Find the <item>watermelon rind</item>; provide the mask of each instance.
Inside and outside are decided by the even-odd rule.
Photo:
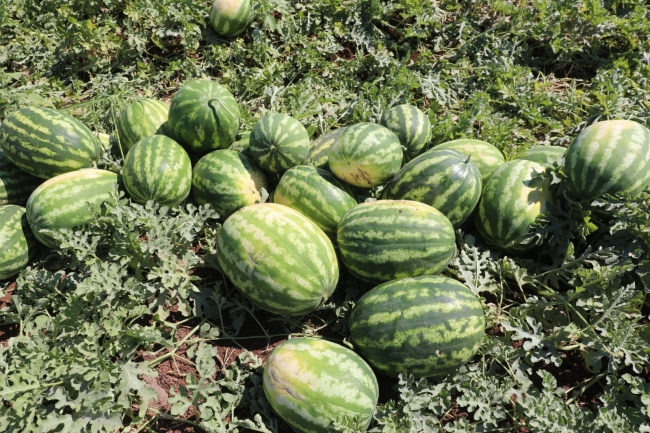
[[[259,167],[268,172],[275,174],[282,173],[294,166],[302,164],[309,152],[309,136],[304,126],[297,120],[283,113],[269,113],[256,122],[250,134],[248,152]]]
[[[304,163],[306,165],[312,165],[321,168],[328,168],[328,160],[330,149],[335,140],[336,140],[345,129],[345,127],[341,127],[322,135],[310,143],[310,148],[308,156]]]
[[[318,338],[302,337],[288,340],[274,348],[265,364],[263,374],[263,389],[266,397],[274,411],[297,432],[327,433],[349,431],[362,432],[367,430],[378,401],[378,383],[374,373],[365,361],[353,351],[341,345]],[[345,419],[352,421],[351,430],[343,430],[335,426],[335,422],[343,423]]]
[[[495,146],[485,141],[473,139],[458,139],[438,144],[429,151],[444,149],[454,149],[471,158],[472,163],[478,168],[482,176],[483,185],[492,172],[501,165],[506,162],[502,152]]]
[[[519,153],[514,159],[520,159],[532,161],[547,166],[551,166],[556,162],[557,162],[565,155],[567,148],[559,146],[537,146],[525,150]]]
[[[402,104],[394,107],[384,112],[379,123],[388,128],[397,135],[404,151],[404,161],[407,162],[419,155],[426,145],[430,142],[432,133],[430,120],[420,109],[415,106],[408,104]]]
[[[252,10],[250,0],[214,0],[211,6],[209,15],[211,24],[213,29],[222,36],[231,37],[237,36],[246,30],[252,18]]]
[[[5,205],[12,204],[24,206],[29,196],[35,188],[43,182],[44,180],[31,175],[18,167],[10,161],[2,150],[0,150],[0,205]]]
[[[14,276],[27,266],[36,251],[38,247],[38,243],[31,230],[26,215],[26,209],[17,205],[5,205],[0,207],[0,245],[3,245],[0,249],[0,281]]]
[[[116,126],[118,138],[124,152],[128,151],[131,147],[144,138],[164,132],[161,129],[168,119],[169,108],[164,102],[148,98],[139,98],[124,109],[123,109],[116,121]]]

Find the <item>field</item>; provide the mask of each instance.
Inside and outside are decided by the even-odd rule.
[[[217,81],[231,90],[241,109],[240,136],[270,111],[288,114],[303,124],[312,140],[336,128],[359,122],[379,122],[384,111],[403,102],[415,105],[426,113],[433,127],[430,147],[458,138],[476,138],[496,145],[508,161],[526,149],[544,145],[567,146],[585,127],[599,120],[628,119],[650,126],[650,6],[637,0],[386,0],[253,0],[254,19],[243,34],[228,39],[219,35],[209,25],[210,2],[193,0],[9,0],[0,3],[0,120],[18,108],[34,105],[56,108],[78,119],[95,132],[115,135],[116,120],[123,108],[140,96],[169,101],[184,83],[200,77]],[[172,209],[151,202],[138,206],[117,188],[102,217],[80,230],[52,233],[62,248],[39,250],[29,267],[0,286],[0,432],[290,432],[290,428],[272,410],[262,390],[262,366],[273,348],[290,337],[317,336],[346,345],[350,313],[360,297],[372,287],[342,268],[338,288],[325,304],[309,315],[292,317],[264,312],[242,296],[221,271],[215,255],[221,220],[212,208],[189,201]],[[522,432],[650,432],[650,191],[637,196],[605,195],[585,203],[566,199],[561,165],[549,168],[554,196],[551,215],[538,220],[528,241],[539,245],[529,253],[507,254],[489,248],[478,239],[471,220],[456,230],[457,255],[443,274],[463,282],[479,297],[487,320],[486,334],[478,353],[464,367],[446,376],[420,379],[402,374],[397,380],[378,375],[381,396],[368,432]],[[99,168],[120,170],[125,152],[114,144],[104,149]],[[359,201],[376,198],[382,187],[356,190]],[[339,419],[339,431],[353,433],[352,420]]]

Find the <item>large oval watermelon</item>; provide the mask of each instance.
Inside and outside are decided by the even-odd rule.
[[[37,249],[38,244],[30,228],[27,220],[25,208],[15,205],[5,205],[0,207],[0,245],[3,245],[0,249],[0,281],[13,276],[26,267]]]
[[[430,151],[442,149],[452,149],[457,150],[467,156],[471,156],[471,161],[481,172],[483,184],[494,170],[504,163],[505,159],[501,151],[493,145],[485,141],[473,139],[458,139],[451,141],[445,142],[437,145]]]
[[[23,206],[32,192],[44,180],[31,175],[18,167],[10,161],[2,150],[0,150],[0,205],[14,204]]]
[[[268,189],[266,177],[263,171],[248,157],[233,150],[224,149],[211,152],[200,159],[195,165],[192,178],[192,195],[199,205],[207,203],[219,213],[221,220],[225,220],[234,212],[246,206],[262,202],[261,188]]]
[[[222,225],[217,244],[217,258],[224,273],[241,292],[260,308],[277,314],[294,315],[306,314],[316,309],[326,301],[335,289],[338,281],[339,271],[336,255],[331,241],[316,224],[295,210],[278,204],[265,203],[248,206],[231,215]]]
[[[351,208],[357,204],[356,200],[342,183],[327,171],[311,166],[295,166],[285,172],[277,186],[274,193],[274,202],[290,207],[298,211],[313,221],[330,237],[335,237],[340,219]]]
[[[565,147],[557,146],[537,146],[525,150],[518,154],[514,159],[520,159],[532,161],[544,165],[550,166],[564,156],[567,149]]]
[[[431,124],[428,117],[419,109],[413,105],[403,104],[394,107],[384,112],[381,118],[380,123],[395,133],[398,137],[404,152],[404,161],[408,161],[419,155],[422,150],[431,140]]]
[[[186,151],[171,138],[161,135],[154,135],[138,141],[129,151],[125,159],[122,173],[125,188],[134,201],[143,204],[150,200],[154,200],[160,204],[173,207],[183,202],[190,193],[192,182],[192,169],[190,159]]]
[[[97,163],[100,153],[100,144],[94,135],[86,126],[76,119],[60,111],[41,107],[29,106],[13,112],[8,115],[0,127],[0,146],[10,160],[17,166],[31,175],[44,179],[48,179],[60,174],[80,169],[93,167]]]
[[[550,190],[550,181],[546,179],[535,181],[531,180],[538,174],[545,172],[545,166],[526,160],[512,160],[502,165],[492,173],[485,186],[477,208],[476,219],[476,227],[483,240],[492,247],[508,252],[522,251],[528,249],[530,245],[522,244],[522,240],[529,234],[531,225],[537,217],[544,214],[546,210],[546,203],[553,200]]]
[[[256,163],[265,171],[275,174],[281,173],[294,166],[300,165],[306,159],[309,152],[309,136],[303,125],[295,119],[282,113],[272,113],[266,115],[255,123],[250,135],[248,152]]]
[[[354,275],[364,280],[380,282],[403,278],[441,273],[456,254],[454,227],[450,221],[439,211],[425,204],[413,201],[378,200],[357,205],[349,210],[340,221],[337,235],[337,239],[342,261]]]
[[[233,37],[242,33],[248,26],[252,18],[252,10],[250,0],[214,0],[210,10],[210,21],[213,29],[221,35],[228,37]]]
[[[271,406],[282,419],[298,432],[331,433],[344,431],[335,427],[335,422],[343,423],[346,418],[354,423],[349,431],[362,432],[366,430],[372,418],[378,399],[378,383],[373,371],[364,360],[351,350],[337,344],[317,338],[302,337],[288,340],[277,346],[271,353],[264,366],[263,379],[264,392]]]
[[[27,218],[35,236],[42,244],[51,248],[57,248],[58,244],[52,236],[46,232],[59,229],[73,229],[92,222],[101,212],[103,203],[112,200],[111,192],[118,181],[118,174],[109,171],[97,169],[82,169],[57,176],[46,181],[33,191],[26,204]]]
[[[368,362],[381,373],[395,377],[402,373],[422,377],[445,374],[464,364],[476,354],[485,332],[485,320],[481,303],[473,292],[461,283],[448,277],[435,275],[403,279],[384,283],[367,292],[356,304],[350,317],[350,341]]]
[[[478,168],[470,162],[470,158],[453,149],[441,149],[428,152],[417,157],[404,166],[387,185],[383,192],[383,199],[412,200],[427,204],[441,211],[452,223],[455,227],[459,227],[469,216],[477,204],[480,197],[482,187],[481,174]]]
[[[231,93],[224,86],[209,80],[194,80],[184,85],[174,96],[169,110],[167,131],[173,139],[183,146],[188,152],[202,154],[218,149],[226,148],[233,142],[239,129],[240,115],[239,105]]]
[[[367,188],[383,184],[399,171],[402,165],[403,153],[398,137],[386,127],[371,123],[360,123],[348,126],[334,142],[331,147],[328,159],[329,168],[338,178],[352,185]]]
[[[335,140],[336,140],[345,129],[345,127],[341,127],[322,135],[310,143],[310,148],[308,156],[304,163],[304,164],[311,165],[321,168],[326,168],[328,164],[328,160],[330,149]]]
[[[139,98],[134,102],[127,106],[120,114],[116,122],[116,127],[120,144],[122,145],[125,152],[142,139],[151,136],[164,133],[164,127],[168,118],[169,107],[164,103],[157,100],[146,98]]]
[[[566,152],[564,169],[567,179],[568,190],[580,200],[590,200],[606,193],[622,193],[637,194],[644,190],[650,182],[650,130],[641,124],[628,120],[609,120],[592,124],[583,130],[572,142]]]

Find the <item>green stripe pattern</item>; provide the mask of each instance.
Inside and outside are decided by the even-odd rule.
[[[408,161],[416,157],[431,140],[431,124],[428,117],[419,109],[413,105],[403,104],[394,107],[384,112],[379,123],[395,133],[398,137],[404,152],[404,162]]]
[[[244,152],[249,148],[250,144],[250,131],[245,131],[238,134],[237,140],[231,144],[227,149],[232,150],[239,152]]]
[[[337,234],[337,240],[342,261],[355,276],[361,279],[374,282],[382,282],[396,279],[441,273],[454,257],[456,252],[454,228],[450,221],[439,211],[425,204],[413,201],[379,200],[357,205],[348,211],[340,221]]]
[[[559,146],[537,146],[525,150],[518,154],[514,159],[520,159],[532,161],[547,166],[551,166],[565,155],[567,148]]]
[[[322,305],[334,291],[339,277],[339,270],[336,255],[331,241],[316,224],[298,212],[288,207],[272,203],[250,205],[231,215],[222,225],[217,244],[217,257],[223,272],[241,292],[260,308],[277,314],[294,315],[307,314]]]
[[[626,193],[635,195],[643,191],[650,182],[650,130],[641,124],[628,120],[610,120],[595,123],[584,129],[572,142],[566,152],[564,169],[567,179],[567,187],[574,196],[581,200],[591,200],[603,194]]]
[[[261,189],[268,189],[265,173],[248,157],[233,150],[223,149],[211,152],[200,159],[195,165],[192,177],[192,195],[197,203],[202,204],[207,203],[220,214],[221,220],[225,220],[234,212],[246,206],[262,202]]]
[[[329,168],[338,178],[352,185],[367,188],[382,185],[398,172],[402,165],[403,153],[398,137],[386,127],[368,122],[356,124],[346,127],[345,131],[335,140],[331,147],[328,159]]]
[[[339,222],[343,215],[351,208],[357,204],[356,200],[342,183],[330,173],[317,167],[303,165],[291,168],[283,175],[274,193],[274,202],[290,207],[298,211],[313,221],[331,238],[335,238]]]
[[[449,149],[440,149],[422,154],[405,165],[389,183],[382,194],[385,199],[406,200],[412,200],[427,204],[441,211],[457,229],[466,220],[474,209],[481,195],[482,183],[480,170],[468,158],[457,150]]]
[[[322,135],[311,142],[308,156],[304,164],[315,166],[321,168],[327,168],[330,149],[335,140],[339,137],[346,127],[341,127]]]
[[[221,35],[228,37],[233,37],[242,33],[248,26],[252,18],[252,10],[250,0],[214,0],[210,10],[210,21],[214,30]]]
[[[0,281],[14,276],[28,265],[31,258],[37,249],[38,244],[30,228],[27,220],[25,208],[17,205],[5,205],[0,207],[0,246]]]
[[[280,113],[271,113],[258,120],[251,131],[250,144],[248,151],[253,159],[263,170],[275,174],[282,173],[290,168],[301,164],[308,157],[310,145],[308,133],[302,124],[290,116]]]
[[[116,127],[120,142],[125,152],[142,139],[158,133],[163,133],[164,126],[168,119],[169,107],[164,103],[157,100],[146,98],[139,98],[122,111],[116,122]]]
[[[83,169],[57,176],[46,181],[37,188],[31,195],[26,203],[27,218],[34,234],[41,243],[50,248],[57,248],[58,244],[46,230],[69,229],[77,228],[94,221],[101,212],[103,203],[111,200],[111,193],[118,182],[118,174],[109,171],[97,169]]]
[[[239,129],[240,115],[239,105],[227,88],[215,82],[208,80],[194,80],[184,85],[174,96],[169,110],[167,132],[169,136],[180,144],[190,153],[204,154],[211,151],[228,147],[235,139]]]
[[[316,338],[302,337],[288,340],[277,346],[266,361],[263,374],[263,386],[264,392],[271,406],[278,415],[297,432],[310,433],[330,433],[343,431],[334,427],[334,421],[343,421],[343,417],[354,418],[358,421],[351,431],[361,432],[366,431],[371,420],[378,400],[378,384],[374,373],[365,361],[353,351],[335,343]]]
[[[8,159],[4,152],[0,149],[0,205],[14,204],[23,206],[32,192],[43,180],[29,174],[19,168]]]
[[[350,317],[350,341],[366,360],[381,373],[395,378],[401,373],[424,377],[447,374],[469,361],[477,353],[485,332],[485,319],[481,304],[474,293],[463,284],[448,277],[435,275],[403,279],[384,283],[367,292],[357,303]]]
[[[92,167],[98,162],[100,151],[100,144],[94,135],[86,126],[76,119],[60,111],[41,107],[30,106],[10,113],[0,127],[0,146],[10,160],[17,166],[31,175],[44,179],[48,179],[60,174],[84,168]]]
[[[189,195],[192,183],[192,169],[190,159],[187,153],[180,145],[170,138],[162,135],[154,135],[138,141],[129,151],[125,159],[123,169],[123,180],[125,188],[134,201],[143,204],[150,200],[154,200],[160,204],[172,207],[181,204]]]
[[[458,139],[437,145],[431,150],[446,149],[454,149],[471,158],[472,163],[477,166],[482,176],[483,185],[493,171],[506,161],[500,150],[491,144],[484,141],[472,139]]]
[[[477,207],[476,220],[476,227],[481,237],[489,246],[508,252],[523,251],[530,248],[521,242],[530,230],[530,225],[535,221],[537,217],[545,213],[547,201],[552,201],[549,180],[531,181],[534,176],[545,171],[545,166],[531,161],[523,160],[513,160],[504,164],[494,171],[486,183],[481,198]]]

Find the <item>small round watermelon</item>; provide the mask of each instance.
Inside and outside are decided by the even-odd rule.
[[[116,122],[116,127],[120,144],[122,145],[125,152],[142,139],[156,134],[163,133],[164,125],[168,118],[169,107],[164,103],[157,100],[146,98],[139,98],[134,102],[127,106],[120,114]]]
[[[180,144],[190,153],[204,154],[211,151],[228,147],[235,139],[239,129],[240,115],[239,105],[231,93],[223,86],[213,81],[207,80],[194,80],[184,85],[174,96],[169,110],[167,131],[171,137]]]
[[[444,149],[452,149],[457,150],[467,156],[471,156],[471,161],[481,172],[483,184],[494,170],[504,163],[505,159],[501,151],[491,144],[481,140],[469,139],[459,139],[439,144],[429,151]]]
[[[0,207],[0,245],[3,245],[0,249],[0,281],[12,277],[26,267],[36,251],[38,247],[38,243],[31,230],[26,216],[26,212],[25,208],[15,205],[5,205]]]
[[[321,168],[327,168],[328,160],[330,149],[335,140],[336,140],[345,129],[345,127],[341,127],[322,135],[311,142],[308,156],[304,163],[307,165],[312,165]]]
[[[211,152],[200,159],[194,167],[192,178],[192,195],[198,204],[203,204],[207,203],[220,214],[221,220],[225,220],[234,212],[246,206],[262,202],[261,189],[268,189],[265,173],[248,157],[233,150],[223,149]]]
[[[31,175],[18,167],[10,161],[2,150],[0,150],[0,205],[14,204],[17,205],[24,205],[32,191],[43,182],[43,180]]]
[[[525,150],[518,154],[514,159],[520,159],[532,161],[543,165],[550,166],[564,156],[567,149],[565,147],[557,146],[537,146]]]
[[[250,143],[248,151],[253,159],[263,170],[275,174],[282,173],[290,168],[301,164],[307,158],[310,146],[308,133],[302,124],[290,116],[280,113],[272,113],[266,115],[255,124],[251,132],[249,141]]]
[[[151,199],[162,205],[173,207],[183,202],[189,194],[192,184],[192,169],[190,159],[186,151],[175,141],[163,135],[154,135],[138,141],[129,151],[125,159],[123,169],[123,180],[125,188],[134,201],[144,204]]]
[[[449,373],[467,362],[477,353],[485,333],[485,320],[482,306],[476,295],[462,283],[445,276],[431,275],[392,281],[379,285],[362,296],[354,308],[350,317],[350,342],[373,367],[383,374],[396,377],[401,373],[422,377],[435,376]]]
[[[348,431],[363,432],[367,430],[378,401],[378,384],[374,373],[365,361],[353,351],[335,343],[316,338],[302,337],[288,340],[277,346],[271,353],[264,366],[263,379],[264,392],[273,410],[297,432],[333,433],[345,431],[336,427],[335,423],[353,422]]]
[[[216,32],[223,36],[232,37],[239,35],[248,27],[253,15],[250,0],[214,0],[210,10],[210,21],[213,28]]]
[[[352,185],[367,188],[382,185],[398,172],[402,165],[403,153],[398,137],[389,129],[381,125],[370,123],[360,123],[346,127],[345,131],[335,140],[330,149],[328,160],[330,170],[340,179]]]
[[[419,109],[413,105],[403,104],[394,107],[384,112],[379,123],[395,133],[398,137],[404,152],[404,161],[409,161],[418,155],[431,140],[431,124],[428,117]]]

